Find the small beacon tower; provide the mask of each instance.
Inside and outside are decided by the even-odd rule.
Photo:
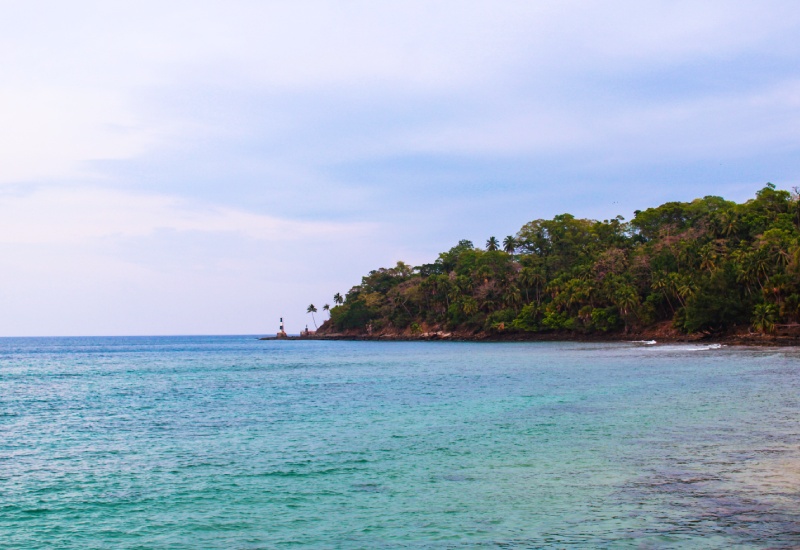
[[[283,338],[287,338],[287,335],[284,329],[284,324],[282,316],[280,319],[280,327],[279,331],[276,336],[279,339]]]

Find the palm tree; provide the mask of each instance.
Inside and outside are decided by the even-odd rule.
[[[683,301],[684,307],[686,306],[686,301],[691,298],[696,294],[696,291],[690,280],[687,278],[683,278],[678,286],[677,285],[676,291],[678,295]]]
[[[614,300],[621,313],[626,316],[635,311],[636,306],[639,304],[639,296],[633,287],[629,285],[625,285],[618,289],[614,296]]]
[[[524,267],[520,272],[520,281],[524,286],[527,300],[527,294],[528,288],[535,287],[536,289],[536,294],[537,304],[540,304],[540,286],[546,282],[544,276],[541,271],[530,267]]]
[[[713,273],[717,268],[717,261],[718,257],[713,243],[709,243],[700,250],[700,260],[701,258],[700,268]]]
[[[774,330],[776,315],[777,317],[777,309],[775,305],[766,303],[760,303],[755,306],[752,321],[753,327],[760,332],[765,333],[771,332]]]
[[[317,312],[317,308],[312,304],[310,304],[307,309],[307,313],[311,313],[312,315],[312,321],[314,322],[315,328],[316,329],[317,327],[314,316],[314,313]]]
[[[325,304],[322,309],[326,312],[330,312],[330,306],[329,304]]]
[[[673,313],[675,313],[675,308],[670,298],[672,294],[672,286],[669,278],[667,274],[658,270],[657,272],[653,273],[651,286],[652,290],[660,291],[666,299]]]
[[[462,290],[458,284],[452,284],[452,286],[448,287],[447,292],[447,296],[451,303],[456,302],[460,299],[463,293]]]
[[[486,245],[486,249],[489,251],[494,251],[498,250],[499,246],[499,242],[497,238],[493,236],[487,240]]]
[[[688,277],[676,272],[672,272],[666,275],[666,281],[664,281],[665,289],[671,295],[677,298],[682,307],[686,307],[686,300],[694,295],[694,289]]]
[[[467,315],[472,315],[478,311],[478,303],[473,297],[467,297],[463,300],[462,307],[463,312]]]
[[[629,327],[628,321],[631,312],[636,313],[635,309],[639,303],[639,296],[635,289],[629,285],[624,285],[618,289],[614,296],[614,300],[623,317],[624,325],[624,330],[627,335]]]
[[[755,255],[754,264],[757,279],[763,291],[763,287],[762,278],[766,280],[768,277],[768,273],[770,265],[768,254],[764,249],[758,249]]]
[[[516,241],[514,237],[509,235],[503,241],[503,250],[509,254],[514,254],[517,245]]]
[[[726,211],[722,213],[720,221],[722,232],[728,237],[737,232],[739,228],[739,222],[738,218],[734,212]]]
[[[341,295],[341,294],[337,292],[333,297],[333,300],[336,305],[340,305],[343,304],[344,300]]]
[[[521,293],[519,287],[512,285],[507,288],[505,293],[503,295],[503,300],[506,306],[510,307],[516,310],[522,299]]]

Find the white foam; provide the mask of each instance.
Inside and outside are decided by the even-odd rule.
[[[723,348],[724,345],[716,343],[711,344],[699,344],[695,345],[689,344],[672,344],[663,346],[659,346],[658,350],[669,351],[704,351],[717,350]]]

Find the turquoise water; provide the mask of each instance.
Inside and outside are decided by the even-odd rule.
[[[790,350],[625,344],[258,341],[251,337],[0,338],[0,547],[5,548],[463,548],[482,547],[779,548],[800,544],[800,353]]]

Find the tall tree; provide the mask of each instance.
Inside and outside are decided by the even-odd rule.
[[[314,322],[315,328],[316,330],[317,326],[315,320],[314,315],[317,311],[317,308],[312,304],[310,304],[307,309],[307,313],[311,313],[312,317],[312,321]]]
[[[334,304],[339,305],[343,304],[344,300],[340,293],[337,292],[333,297]]]
[[[629,285],[623,285],[617,289],[613,298],[622,316],[625,326],[625,331],[627,334],[629,327],[629,319],[631,312],[635,313],[635,308],[639,303],[639,299],[638,295],[633,287]]]
[[[508,235],[503,241],[503,247],[504,251],[510,254],[514,254],[517,245],[515,237]]]
[[[489,251],[494,251],[498,250],[499,246],[499,242],[497,238],[493,236],[487,240],[486,245],[486,249]]]

